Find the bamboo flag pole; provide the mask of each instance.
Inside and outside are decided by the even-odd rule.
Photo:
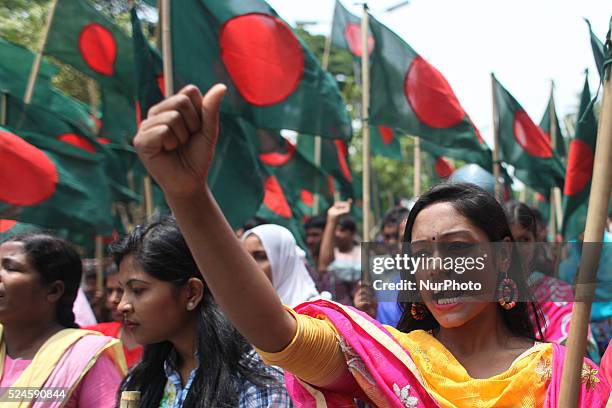
[[[601,108],[593,172],[584,239],[583,252],[581,258],[576,281],[576,299],[574,303],[567,346],[567,353],[563,369],[563,373],[559,396],[559,407],[577,407],[580,390],[583,359],[586,350],[587,334],[587,327],[589,322],[592,300],[596,284],[596,275],[601,253],[603,236],[612,186],[612,89],[611,68],[609,64],[605,68],[603,90],[603,99]],[[610,37],[606,44],[609,46]]]
[[[140,404],[140,399],[141,393],[138,391],[123,391],[121,394],[120,404],[120,408],[138,408]]]
[[[421,162],[420,141],[420,137],[415,137],[414,150],[414,197],[419,197],[421,194]]]
[[[32,67],[26,88],[23,100],[25,104],[29,104],[33,96],[34,89],[36,81],[40,67],[42,59],[43,52],[52,23],[56,8],[58,0],[53,0],[51,4],[48,17],[46,23],[44,31],[40,41],[39,48],[36,54]]]
[[[362,76],[362,124],[363,146],[363,170],[362,181],[363,185],[362,198],[363,222],[363,240],[367,242],[370,238],[370,157],[370,140],[369,117],[369,84],[370,80],[369,75],[369,58],[361,58]],[[363,54],[367,56],[368,44],[368,30],[369,26],[368,19],[369,19],[367,3],[363,3],[363,15],[361,23],[362,46]]]
[[[551,207],[555,210],[550,212],[555,215],[555,225],[553,237],[556,237],[557,233],[561,230],[562,226],[563,215],[562,211],[561,194],[559,187],[554,187],[551,191]],[[554,82],[551,81],[551,86],[549,110],[549,125],[551,146],[554,153],[557,147],[557,129],[556,125],[557,121],[556,112],[554,102]]]
[[[103,293],[104,289],[104,258],[103,237],[100,235],[95,235],[95,248],[96,270],[96,288],[99,293]]]
[[[0,95],[0,125],[6,125],[7,119],[7,106],[8,104],[7,93],[1,90]]]
[[[315,136],[314,152],[314,156],[315,166],[320,169],[321,165],[322,141],[320,134]],[[329,35],[326,39],[322,59],[322,68],[325,72],[328,68],[331,45],[332,33],[331,31]],[[319,189],[319,176],[315,180],[315,185],[313,210],[313,214],[316,215],[319,213],[319,204],[320,200]],[[332,32],[333,30],[333,22],[332,24]]]
[[[501,199],[500,171],[499,148],[499,139],[498,118],[496,98],[496,82],[495,77],[493,73],[491,73],[492,93],[492,106],[493,124],[494,142],[494,146],[492,154],[493,162],[494,187],[495,197],[498,201]]]
[[[171,36],[170,15],[171,17],[170,0],[161,0],[161,8],[160,12],[161,14],[160,18],[162,31],[162,43],[163,65],[164,83],[165,87],[166,97],[170,96],[174,94],[173,71],[172,55]]]

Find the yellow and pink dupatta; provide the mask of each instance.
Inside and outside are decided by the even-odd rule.
[[[408,407],[412,408],[461,407],[473,402],[461,401],[463,384],[456,384],[452,387],[442,387],[436,391],[426,366],[420,367],[426,359],[413,357],[403,344],[408,344],[402,336],[408,335],[383,326],[362,312],[333,302],[319,300],[298,305],[295,309],[298,313],[317,318],[326,318],[338,331],[340,344],[345,356],[349,370],[361,389],[359,395],[344,395],[316,388],[301,381],[290,373],[286,373],[286,386],[297,407],[356,407],[353,397],[359,397],[379,407]],[[535,359],[548,354],[550,364],[527,361],[523,365],[545,382],[537,401],[547,408],[556,408],[565,348],[554,343],[538,347],[540,351],[547,349],[547,353],[533,353]],[[596,364],[586,360],[582,375],[583,381],[579,406],[593,408],[605,406],[610,394],[610,388],[605,379],[598,373]],[[488,380],[475,380],[469,385],[486,388]],[[503,401],[520,403],[521,395],[510,396]],[[434,340],[429,346],[444,348]],[[456,362],[457,367],[449,367],[449,370],[463,368]],[[486,406],[495,399],[480,402]],[[430,361],[436,361],[438,355],[432,355]],[[445,394],[452,388],[453,392],[442,396],[440,391]],[[525,373],[515,373],[519,378]]]

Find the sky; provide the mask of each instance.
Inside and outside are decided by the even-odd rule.
[[[577,111],[585,76],[584,72],[588,67],[591,92],[595,95],[599,79],[593,58],[587,25],[582,17],[590,20],[595,33],[603,42],[612,13],[612,0],[411,0],[408,5],[391,12],[384,11],[401,0],[376,0],[368,3],[372,15],[399,35],[446,77],[463,107],[473,120],[488,143],[492,145],[491,81],[489,73],[494,72],[498,80],[518,101],[537,125],[545,111],[550,93],[551,79],[555,84],[555,102],[559,118]],[[329,35],[333,16],[334,0],[267,0],[280,16],[292,25],[299,21],[315,22],[305,28],[312,33]],[[343,5],[355,14],[360,14],[362,8],[358,3],[344,0]]]

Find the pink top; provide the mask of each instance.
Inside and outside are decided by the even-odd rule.
[[[120,383],[122,379],[120,374],[110,357],[103,353],[85,375],[71,395],[69,400],[65,406],[67,408],[112,408],[116,406],[116,398]],[[14,383],[33,360],[13,359],[7,355],[5,355],[3,375],[0,381],[0,387],[9,387]]]
[[[611,340],[602,358],[600,367],[604,376],[605,376],[609,383],[612,384],[612,340]]]

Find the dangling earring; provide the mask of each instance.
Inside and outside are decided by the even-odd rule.
[[[497,295],[499,304],[506,310],[509,310],[515,307],[518,299],[518,288],[514,280],[508,277],[507,272],[504,278],[499,284],[497,290]]]
[[[423,320],[426,316],[428,312],[428,309],[423,305],[425,304],[413,302],[411,306],[411,308],[410,312],[413,319],[418,320]]]

